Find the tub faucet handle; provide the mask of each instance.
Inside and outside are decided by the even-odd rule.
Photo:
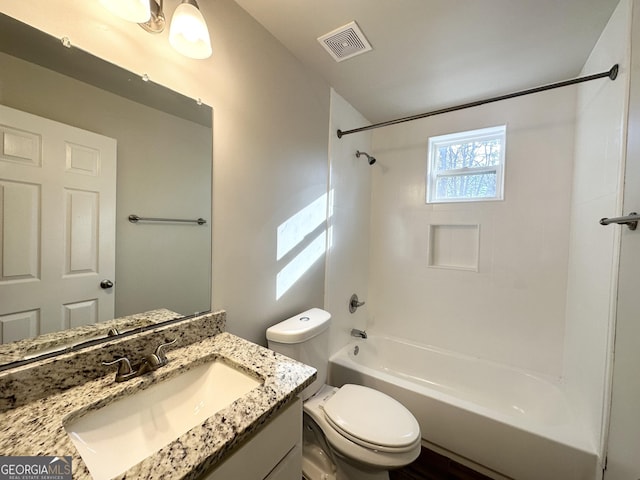
[[[350,299],[349,304],[349,309],[350,313],[355,313],[356,309],[364,305],[365,303],[364,301],[360,302],[358,297],[357,294],[353,294]]]

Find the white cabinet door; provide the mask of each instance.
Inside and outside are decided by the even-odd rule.
[[[0,344],[38,335],[110,319],[114,316],[114,288],[102,289],[99,283],[106,279],[113,281],[115,273],[115,228],[116,140],[0,105]]]
[[[264,425],[249,439],[219,465],[201,477],[204,480],[228,480],[232,479],[253,480],[300,480],[302,476],[302,401],[297,397],[293,402],[274,418]]]

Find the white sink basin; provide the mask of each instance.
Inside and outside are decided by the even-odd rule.
[[[109,479],[122,473],[210,417],[263,382],[218,360],[191,369],[180,375],[169,379],[66,423],[64,426],[95,480]]]

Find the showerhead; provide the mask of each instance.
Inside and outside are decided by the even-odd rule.
[[[376,161],[376,159],[372,156],[365,152],[358,151],[356,152],[356,156],[358,159],[361,155],[365,155],[367,157],[369,165],[373,165]]]

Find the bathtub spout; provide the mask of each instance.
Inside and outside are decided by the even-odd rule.
[[[366,331],[353,328],[351,331],[351,336],[365,339],[367,338],[367,334]]]

